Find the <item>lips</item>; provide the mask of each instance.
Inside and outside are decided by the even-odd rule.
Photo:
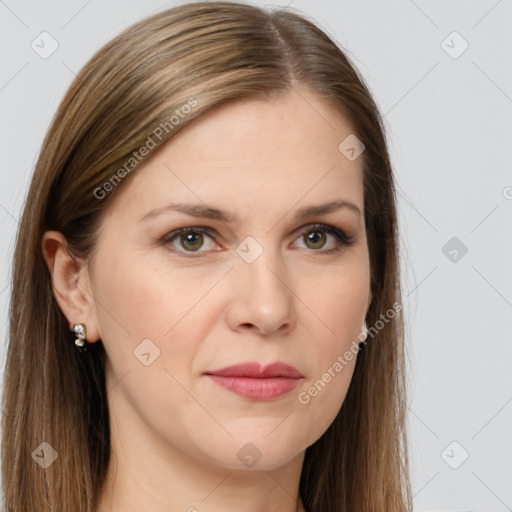
[[[215,375],[225,377],[239,377],[262,378],[281,377],[296,378],[294,379],[302,378],[302,374],[294,367],[281,362],[272,363],[262,368],[258,362],[250,362],[231,366],[218,370],[206,373],[209,375]]]
[[[296,368],[281,362],[272,363],[262,368],[258,362],[251,362],[231,366],[218,370],[205,373],[209,378],[222,387],[230,391],[246,398],[261,401],[271,400],[276,398],[289,392],[298,386],[302,380],[302,375]]]

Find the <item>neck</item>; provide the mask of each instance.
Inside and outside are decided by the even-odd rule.
[[[172,461],[161,456],[153,457],[149,454],[125,450],[122,457],[120,451],[112,456],[106,480],[100,498],[97,512],[138,512],[142,510],[150,510],[154,512],[240,512],[306,512],[298,493],[298,484],[303,457],[302,455],[284,466],[271,471],[237,470],[217,467],[204,461],[189,458],[184,454],[180,457],[173,457]]]

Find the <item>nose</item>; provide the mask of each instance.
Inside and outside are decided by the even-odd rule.
[[[284,262],[278,251],[273,251],[267,247],[251,264],[242,257],[237,257],[235,267],[230,273],[230,297],[227,314],[227,320],[231,329],[236,331],[253,330],[259,334],[268,335],[275,333],[283,334],[294,329],[296,322],[296,312],[295,308],[296,300]]]

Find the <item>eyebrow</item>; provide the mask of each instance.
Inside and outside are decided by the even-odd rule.
[[[238,221],[238,217],[232,213],[216,208],[210,207],[204,204],[198,203],[171,203],[169,204],[152,210],[145,214],[137,220],[137,223],[153,218],[163,213],[170,211],[176,211],[184,213],[193,217],[217,220],[226,223],[234,223]],[[323,204],[309,206],[296,210],[295,217],[298,220],[316,215],[332,213],[341,209],[346,208],[354,212],[361,217],[361,211],[358,206],[351,202],[341,199]]]

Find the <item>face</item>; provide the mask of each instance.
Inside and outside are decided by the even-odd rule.
[[[278,101],[243,100],[212,110],[184,129],[129,176],[102,220],[93,271],[88,277],[94,326],[107,351],[107,387],[111,406],[120,421],[128,421],[133,434],[153,441],[164,450],[178,449],[192,457],[228,468],[247,468],[250,456],[260,457],[257,468],[274,469],[299,455],[325,432],[339,411],[351,380],[356,358],[339,362],[360,334],[369,303],[370,285],[369,260],[365,233],[362,158],[349,160],[337,147],[353,130],[335,110],[304,89]],[[250,363],[255,371],[278,361],[296,369],[295,378],[292,374],[256,379],[242,368],[240,378],[207,375],[235,364]],[[331,203],[342,205],[327,212],[314,212],[300,216],[307,208]],[[178,203],[184,206],[180,212],[169,205]]]

